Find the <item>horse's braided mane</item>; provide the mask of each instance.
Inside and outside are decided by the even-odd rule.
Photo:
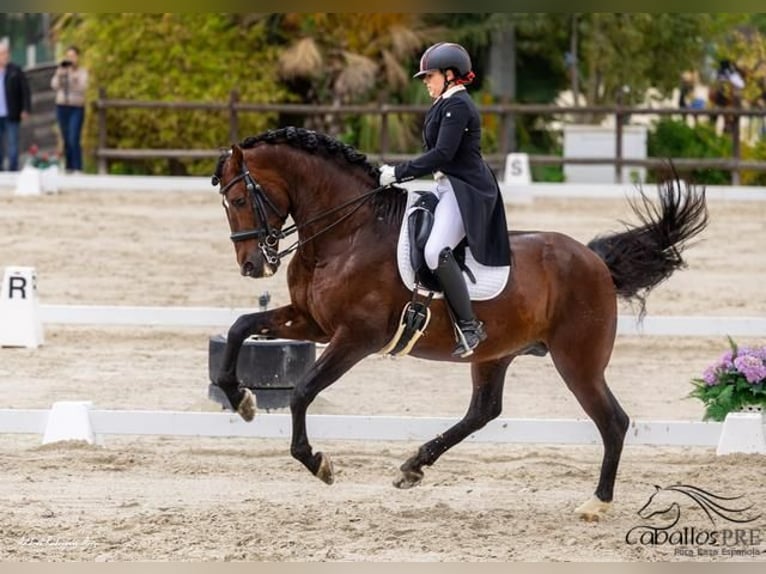
[[[268,130],[257,135],[247,137],[240,142],[240,147],[244,149],[254,148],[258,143],[275,144],[286,144],[292,147],[312,153],[322,153],[329,157],[363,169],[376,183],[380,173],[379,168],[369,163],[366,155],[360,152],[350,145],[342,142],[326,134],[303,128],[290,126],[283,128]],[[397,188],[390,188],[376,195],[373,199],[373,203],[379,216],[394,224],[398,224],[401,220],[406,204],[405,195]],[[219,179],[222,175],[223,166],[230,152],[225,152],[218,159],[215,174]]]
[[[366,155],[360,152],[353,147],[326,134],[303,128],[291,127],[269,130],[257,135],[245,138],[240,145],[243,149],[251,148],[261,142],[272,144],[283,143],[311,153],[324,152],[331,157],[341,158],[350,164],[364,168],[373,179],[377,180],[379,173],[379,169],[368,162]]]

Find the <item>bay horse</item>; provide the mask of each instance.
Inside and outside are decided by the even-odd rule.
[[[254,419],[255,405],[252,393],[237,381],[237,356],[245,339],[253,335],[312,341],[327,344],[318,359],[293,389],[290,402],[292,421],[291,454],[327,485],[335,480],[329,456],[312,450],[306,431],[306,411],[316,396],[364,358],[383,349],[397,330],[401,311],[412,295],[399,278],[395,249],[406,206],[406,190],[395,186],[377,187],[379,170],[355,149],[322,133],[292,127],[269,131],[243,140],[219,157],[212,183],[219,187],[241,275],[255,278],[274,275],[286,254],[294,252],[286,271],[291,304],[238,317],[228,332],[221,370],[215,382],[225,393],[232,406],[246,421]],[[576,510],[585,519],[596,519],[609,507],[629,419],[608,387],[604,375],[616,337],[618,296],[640,303],[642,313],[647,292],[686,264],[680,254],[687,240],[701,232],[708,221],[705,194],[672,182],[660,187],[659,208],[642,193],[643,202],[629,202],[642,223],[593,239],[587,246],[559,232],[514,231],[509,234],[512,251],[512,274],[502,292],[492,300],[474,302],[475,313],[484,323],[489,337],[465,360],[451,356],[455,337],[444,299],[434,299],[429,327],[410,353],[417,358],[471,363],[472,395],[466,415],[452,427],[421,446],[401,467],[395,486],[407,489],[423,480],[423,466],[430,466],[446,451],[501,414],[505,373],[515,356],[549,352],[556,369],[600,432],[604,449],[599,481],[594,495]],[[297,232],[297,241],[279,252],[280,241]],[[284,227],[289,215],[294,224]]]

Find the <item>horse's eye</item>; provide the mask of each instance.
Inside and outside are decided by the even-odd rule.
[[[237,198],[232,200],[231,203],[234,207],[238,208],[242,208],[246,206],[246,201],[244,197],[239,197]]]

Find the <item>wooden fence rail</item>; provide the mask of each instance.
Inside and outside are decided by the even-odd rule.
[[[109,160],[151,159],[156,158],[194,159],[215,158],[221,151],[217,149],[119,149],[107,147],[108,133],[107,109],[162,109],[227,112],[229,120],[229,137],[231,141],[240,141],[239,118],[241,113],[271,113],[309,116],[332,115],[336,116],[359,115],[372,115],[381,117],[381,125],[378,150],[360,150],[373,161],[395,162],[411,158],[413,154],[391,152],[388,117],[397,114],[425,114],[428,105],[399,105],[377,104],[339,106],[296,104],[260,104],[241,102],[237,91],[232,91],[228,102],[150,101],[107,98],[103,88],[94,104],[98,118],[98,146],[95,152],[99,173],[107,173]],[[599,157],[568,157],[548,155],[529,155],[530,165],[559,165],[570,164],[593,165],[613,165],[617,182],[622,180],[622,171],[625,166],[660,167],[666,164],[668,158],[654,158],[638,159],[624,157],[622,145],[624,126],[629,117],[635,115],[680,116],[727,116],[735,118],[731,124],[732,154],[730,158],[672,158],[677,167],[697,169],[712,168],[732,171],[732,184],[739,185],[741,170],[766,171],[766,161],[742,160],[740,117],[757,117],[766,122],[766,110],[757,109],[710,108],[701,110],[685,108],[665,108],[659,109],[618,105],[567,107],[551,105],[517,103],[484,105],[477,106],[483,115],[491,115],[499,117],[498,134],[509,133],[509,129],[518,115],[544,115],[568,124],[573,116],[614,116],[615,152],[613,156]],[[504,138],[498,138],[500,142],[499,151],[485,156],[489,164],[496,170],[502,169],[508,153],[515,151]]]

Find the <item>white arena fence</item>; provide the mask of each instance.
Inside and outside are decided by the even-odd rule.
[[[46,324],[146,326],[179,327],[228,327],[242,314],[256,312],[256,308],[176,307],[69,305],[40,304],[41,321]],[[646,316],[640,324],[634,315],[621,315],[618,319],[618,335],[716,336],[763,336],[766,332],[766,318],[760,317],[704,316]]]
[[[259,414],[250,423],[244,422],[237,414],[167,411],[94,410],[90,401],[59,401],[50,410],[32,409],[0,409],[0,433],[41,434],[43,444],[67,440],[81,440],[102,445],[104,437],[112,435],[132,435],[186,437],[230,437],[291,440],[291,416],[286,414]],[[716,447],[717,454],[744,453],[766,454],[764,419],[761,413],[731,413],[723,423],[684,421],[632,421],[626,436],[626,445]],[[459,418],[325,415],[308,415],[307,431],[314,440],[373,441],[427,441],[444,432],[457,422]],[[466,438],[467,442],[492,443],[587,445],[601,445],[601,438],[591,420],[502,418],[492,421],[482,429]]]
[[[68,428],[83,428],[83,421],[74,421],[72,406],[78,417],[86,417],[92,436],[131,435],[206,437],[228,437],[289,439],[291,435],[291,420],[288,414],[258,413],[252,422],[245,422],[236,413],[92,409],[87,402],[65,401],[54,405],[54,409],[0,409],[0,433],[57,435]],[[456,423],[459,417],[407,417],[383,416],[307,415],[307,430],[312,439],[324,440],[413,441],[430,440]],[[471,442],[537,444],[601,444],[601,439],[595,426],[589,419],[524,419],[502,418],[493,421],[466,439]],[[714,446],[718,444],[723,423],[684,421],[633,421],[626,437],[627,444],[693,446]],[[71,438],[82,438],[86,435],[71,435]],[[61,418],[57,410],[66,413]]]

